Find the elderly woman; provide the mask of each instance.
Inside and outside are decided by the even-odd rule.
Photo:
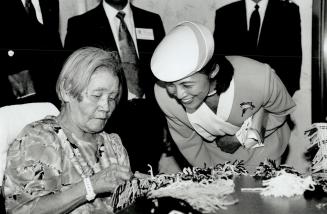
[[[191,165],[200,167],[209,166],[228,161],[243,160],[247,168],[252,169],[267,158],[279,161],[289,141],[290,129],[285,121],[288,115],[294,110],[295,104],[281,81],[270,66],[241,56],[213,56],[214,44],[211,32],[203,25],[191,22],[184,22],[173,29],[161,42],[156,49],[151,60],[152,73],[161,81],[155,86],[156,99],[165,115],[168,122],[169,130],[174,141],[183,155]]]
[[[62,103],[61,113],[56,117],[49,116],[42,120],[31,123],[25,127],[11,146],[8,153],[4,184],[5,202],[7,213],[110,213],[110,195],[118,184],[131,177],[129,158],[117,134],[108,134],[102,131],[115,108],[120,96],[120,85],[119,74],[120,68],[117,54],[109,52],[96,48],[87,47],[78,50],[71,55],[66,62],[58,79],[56,88],[58,96]]]

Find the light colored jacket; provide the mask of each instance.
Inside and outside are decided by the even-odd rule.
[[[205,166],[210,166],[227,161],[244,160],[246,165],[251,166],[256,166],[267,158],[274,159],[279,159],[284,151],[289,142],[290,134],[289,126],[285,122],[287,115],[294,111],[295,104],[285,87],[275,72],[269,65],[258,62],[248,58],[237,56],[228,56],[227,58],[231,63],[234,68],[234,98],[231,111],[227,121],[232,124],[241,127],[244,121],[262,108],[267,112],[267,122],[265,125],[266,130],[264,142],[264,147],[248,150],[241,147],[233,154],[226,153],[220,150],[214,142],[211,143],[204,140],[193,128],[182,105],[177,102],[175,98],[169,96],[165,88],[157,84],[154,89],[157,101],[160,107],[165,114],[171,136],[181,152],[191,165],[201,167]],[[241,103],[251,101],[254,107],[247,109],[244,113]]]

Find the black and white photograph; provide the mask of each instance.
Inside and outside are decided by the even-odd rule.
[[[255,214],[319,214],[327,211],[327,0],[93,0],[2,0],[0,11],[0,89],[2,95],[0,101],[0,213],[10,213],[133,214],[213,214],[219,213],[238,214],[244,213]]]

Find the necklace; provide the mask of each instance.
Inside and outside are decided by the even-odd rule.
[[[75,135],[75,134],[70,131],[63,123],[59,122],[59,123],[61,127],[61,133],[64,137],[65,141],[70,145],[68,148],[70,154],[70,158],[73,165],[76,170],[83,178],[88,177],[94,174],[94,169],[90,166],[88,162],[82,154],[78,146],[82,140],[78,139]],[[96,156],[96,162],[94,167],[97,168],[99,167],[95,166],[98,165],[98,159]],[[99,137],[98,139],[97,137],[97,143],[98,141]],[[66,130],[66,134],[64,130]]]

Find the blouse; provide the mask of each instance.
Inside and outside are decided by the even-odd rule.
[[[4,180],[4,189],[6,212],[29,213],[34,207],[41,196],[43,196],[63,191],[72,185],[81,181],[82,179],[80,170],[83,170],[83,165],[88,165],[92,170],[95,173],[113,164],[130,167],[129,158],[120,138],[117,134],[108,134],[104,132],[100,133],[97,143],[84,142],[75,144],[68,139],[54,116],[47,116],[46,118],[32,123],[26,126],[9,148],[7,158],[7,162]],[[110,206],[110,195],[102,198],[97,198],[76,208],[71,213],[75,214],[80,213],[108,213],[112,209]],[[73,155],[73,150],[77,147],[82,157]]]

